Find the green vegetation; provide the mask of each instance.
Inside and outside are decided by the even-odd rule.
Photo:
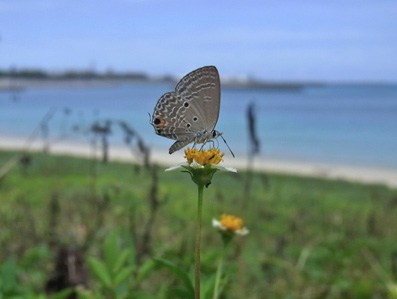
[[[57,256],[73,257],[76,281],[86,281],[86,288],[78,288],[78,298],[174,298],[191,296],[194,267],[194,237],[197,200],[197,190],[187,174],[176,172],[165,173],[161,166],[155,170],[125,163],[102,163],[93,160],[41,154],[32,154],[0,180],[0,298],[45,298],[45,288],[54,290],[64,263],[55,263]],[[281,175],[257,173],[250,176],[250,193],[244,188],[246,172],[217,174],[209,188],[204,190],[202,245],[202,298],[212,298],[213,290],[219,257],[222,253],[222,240],[220,235],[211,225],[211,219],[226,213],[242,217],[250,232],[247,236],[234,239],[224,260],[220,289],[222,298],[397,298],[397,191],[378,185],[364,185],[345,182]],[[15,156],[15,152],[0,151],[0,166]],[[66,298],[74,290],[70,288],[60,293],[53,293],[51,298]]]

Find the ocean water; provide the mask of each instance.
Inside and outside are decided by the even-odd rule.
[[[345,165],[370,166],[397,169],[397,85],[329,85],[308,87],[298,91],[250,89],[222,89],[220,117],[216,128],[223,133],[226,140],[237,156],[247,155],[248,135],[246,113],[248,103],[254,103],[258,136],[261,144],[260,155],[265,158],[287,160],[331,163]],[[26,138],[36,131],[40,132],[40,123],[45,115],[50,112],[52,116],[48,123],[49,138],[54,142],[80,141],[89,139],[89,127],[94,121],[109,119],[126,121],[137,131],[148,145],[157,149],[167,151],[173,141],[156,135],[149,121],[148,113],[152,113],[157,100],[163,93],[173,90],[174,86],[166,84],[137,83],[121,85],[70,87],[35,87],[18,92],[0,91],[0,137],[16,136]],[[115,127],[112,132],[111,143],[123,144],[122,132]],[[218,144],[224,152],[229,152],[221,139]]]

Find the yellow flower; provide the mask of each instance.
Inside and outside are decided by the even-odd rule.
[[[188,148],[184,150],[185,154],[185,158],[186,158],[188,163],[192,165],[193,161],[202,166],[219,164],[223,159],[224,153],[220,154],[220,150],[218,149],[213,148],[208,150],[203,149],[199,151],[196,149],[192,149],[188,147]]]
[[[192,149],[188,147],[188,148],[184,150],[185,156],[187,162],[183,162],[173,166],[169,167],[166,171],[182,170],[186,170],[200,169],[204,168],[217,170],[218,171],[237,172],[236,168],[224,166],[218,164],[223,161],[224,153],[220,153],[220,149],[213,148],[208,150],[202,149],[203,150]]]
[[[185,151],[185,155],[186,161],[170,167],[164,171],[169,171],[180,170],[184,172],[188,172],[191,176],[193,181],[198,185],[202,185],[208,187],[211,183],[212,178],[215,172],[219,171],[236,172],[238,171],[234,168],[225,166],[218,165],[223,159],[224,153],[220,154],[220,150],[214,148],[207,150],[200,150],[187,148]]]
[[[224,214],[223,215],[222,213],[220,222],[225,228],[226,226],[226,229],[234,231],[239,230],[243,227],[243,220],[240,218],[236,217],[232,215]]]
[[[249,233],[248,229],[244,227],[244,223],[242,219],[234,216],[226,214],[222,214],[221,217],[220,221],[213,219],[212,222],[213,226],[219,229],[219,230],[235,234],[241,235],[245,235]]]

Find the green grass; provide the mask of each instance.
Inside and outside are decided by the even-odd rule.
[[[211,226],[211,219],[225,213],[243,217],[250,234],[243,238],[236,238],[226,261],[227,282],[223,294],[224,298],[343,298],[394,297],[389,284],[397,284],[397,260],[394,270],[392,255],[397,253],[397,191],[380,185],[364,185],[342,181],[282,175],[255,173],[251,180],[251,197],[246,199],[242,188],[247,173],[239,172],[238,174],[216,173],[212,183],[204,192],[202,259],[203,284],[215,275],[218,255],[222,245],[220,236]],[[158,199],[161,206],[154,212],[150,205],[152,178],[148,170],[128,163],[113,163],[105,164],[87,159],[33,154],[30,167],[16,166],[0,183],[0,267],[13,260],[17,269],[17,280],[23,293],[43,294],[45,283],[53,271],[56,248],[63,244],[76,248],[84,248],[85,257],[101,257],[102,242],[111,231],[119,235],[121,246],[137,249],[142,242],[150,217],[154,217],[149,250],[143,253],[138,262],[142,264],[154,257],[168,259],[192,275],[193,271],[193,252],[197,189],[188,174],[177,172],[164,172],[162,167],[158,168]],[[167,298],[167,291],[183,283],[166,269],[155,269],[134,288],[144,298]],[[15,152],[0,151],[0,166],[14,156]],[[99,288],[98,281],[90,274],[87,288],[94,291]]]

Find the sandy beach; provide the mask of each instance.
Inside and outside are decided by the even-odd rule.
[[[287,174],[291,174],[329,179],[339,179],[362,183],[377,184],[383,184],[395,188],[397,187],[397,170],[378,168],[340,165],[321,163],[315,163],[295,161],[289,161],[259,158],[255,158],[253,169],[260,171],[267,171],[275,173]],[[90,144],[86,143],[60,142],[62,143],[51,143],[49,151],[51,154],[62,155],[69,155],[83,157],[100,157],[100,150],[94,150]],[[39,151],[43,150],[43,143],[40,141],[28,142],[24,139],[12,137],[0,137],[0,149]],[[160,165],[168,166],[183,162],[183,150],[171,155],[164,151],[152,151],[151,156],[151,160]],[[110,145],[109,158],[114,161],[118,161],[135,162],[140,163],[131,153],[130,149],[123,146],[118,147]],[[243,157],[232,158],[229,153],[226,153],[224,164],[228,166],[232,166],[238,169],[247,169],[247,159]]]

